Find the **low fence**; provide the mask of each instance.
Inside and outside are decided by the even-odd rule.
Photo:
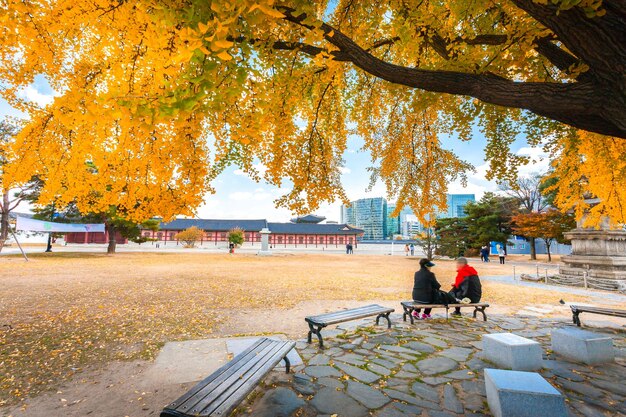
[[[561,275],[561,274],[546,275],[542,277],[525,274],[520,275],[522,280],[536,282],[543,282],[547,284],[578,287],[596,289],[626,293],[626,280],[616,280],[591,277],[585,272],[582,276]]]

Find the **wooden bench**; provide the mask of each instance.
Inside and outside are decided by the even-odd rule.
[[[605,315],[626,318],[626,310],[611,309],[586,306],[571,305],[570,307],[573,314],[573,323],[580,327],[581,323],[579,317],[580,314],[584,312],[594,314]]]
[[[159,416],[163,417],[218,416],[228,416],[249,394],[258,384],[281,360],[285,361],[287,374],[290,369],[290,363],[287,357],[288,352],[296,346],[294,341],[279,341],[266,338],[262,338],[205,379],[197,384],[184,395],[164,408]]]
[[[388,308],[375,304],[353,309],[348,309],[336,312],[313,316],[306,317],[305,321],[309,324],[308,343],[312,343],[312,335],[315,334],[319,341],[320,348],[323,348],[323,340],[321,335],[321,331],[325,326],[349,321],[368,317],[376,315],[376,324],[379,324],[380,318],[385,318],[388,323],[388,328],[391,328],[390,314],[395,311],[393,308]]]
[[[406,321],[408,315],[410,319],[411,324],[414,324],[414,319],[412,315],[412,312],[417,309],[422,309],[429,308],[433,309],[440,308],[446,308],[446,318],[448,318],[448,313],[450,308],[460,307],[461,308],[474,307],[473,316],[475,319],[479,311],[483,316],[484,321],[487,321],[487,318],[485,310],[489,305],[488,303],[450,304],[446,305],[442,304],[421,304],[417,302],[410,300],[412,301],[405,301],[401,302],[404,311],[403,314],[403,320]]]

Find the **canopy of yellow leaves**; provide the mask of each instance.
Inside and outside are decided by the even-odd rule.
[[[258,161],[268,167],[263,180],[280,187],[286,180],[293,190],[276,202],[297,212],[314,210],[320,203],[347,198],[339,178],[348,136],[354,132],[365,138],[365,150],[371,152],[374,179],[381,177],[398,206],[410,205],[423,221],[432,210],[445,208],[446,185],[474,168],[441,144],[441,136],[452,134],[469,141],[475,122],[488,140],[486,151],[491,177],[512,180],[526,159],[511,152],[510,145],[523,132],[532,145],[545,145],[556,159],[560,206],[566,210],[580,199],[576,175],[583,173],[589,177],[588,189],[603,199],[595,211],[624,223],[626,144],[622,141],[584,134],[519,110],[497,107],[460,96],[434,94],[389,83],[355,68],[341,58],[322,29],[322,19],[385,61],[420,68],[492,74],[522,81],[569,81],[586,68],[556,69],[534,51],[534,41],[550,32],[509,1],[337,1],[292,1],[290,14],[307,16],[298,26],[284,19],[288,9],[269,0],[142,0],[133,2],[104,0],[2,0],[0,10],[0,77],[3,97],[31,116],[14,143],[11,159],[3,174],[4,185],[20,183],[36,173],[46,180],[40,204],[76,202],[82,211],[101,212],[113,206],[130,219],[192,213],[210,187],[211,180],[228,164],[236,164],[256,179],[260,179],[252,166]],[[38,108],[20,99],[20,91],[42,73],[59,95],[50,106]],[[582,7],[590,14],[600,13],[600,1],[560,1],[561,8]],[[473,41],[485,33],[505,38],[498,45]]]

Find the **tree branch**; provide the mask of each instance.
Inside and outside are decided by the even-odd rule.
[[[343,55],[357,67],[370,74],[390,82],[432,92],[471,96],[487,103],[508,107],[526,109],[534,113],[586,130],[608,135],[626,138],[626,127],[605,118],[603,111],[605,91],[599,90],[591,83],[576,82],[572,83],[524,82],[513,81],[491,74],[477,74],[448,71],[427,70],[400,66],[384,61],[374,56],[338,30],[323,22],[321,28],[325,34],[325,39],[338,48]],[[306,14],[294,15],[294,9],[286,7],[280,7],[287,21],[311,29],[311,25],[304,23]],[[626,115],[626,108],[621,108],[620,112]]]

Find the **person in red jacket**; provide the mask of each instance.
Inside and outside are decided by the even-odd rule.
[[[457,276],[450,292],[458,301],[468,297],[472,303],[479,303],[482,295],[482,289],[479,277],[477,272],[473,267],[469,266],[466,258],[461,257],[457,259]],[[452,314],[455,315],[461,315],[460,309],[458,306]]]

